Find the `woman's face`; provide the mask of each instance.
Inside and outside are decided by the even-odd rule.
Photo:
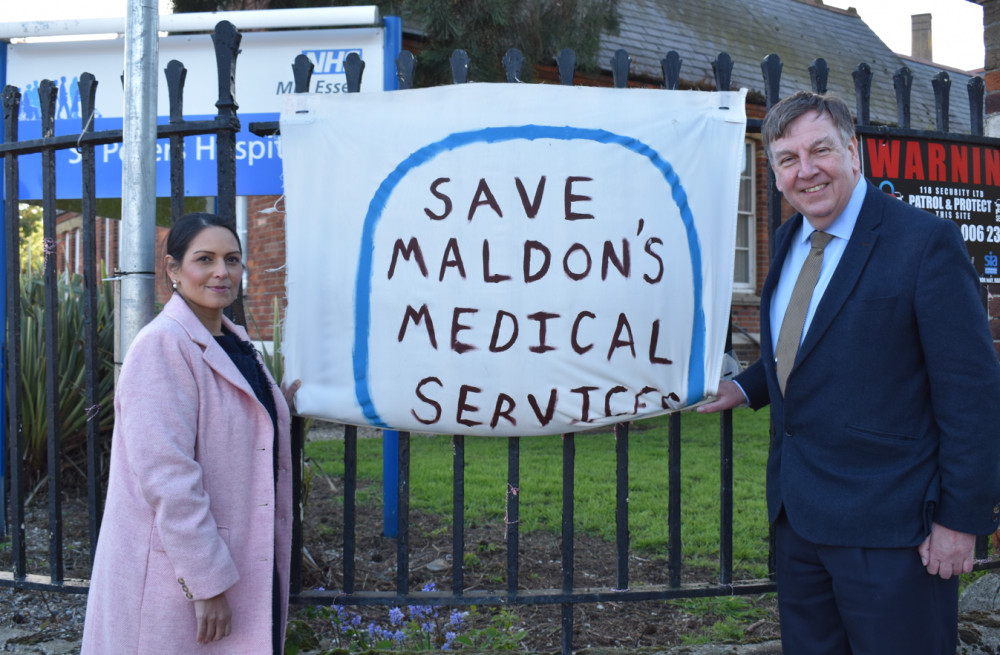
[[[216,226],[210,226],[205,228],[192,239],[182,261],[178,261],[170,255],[166,255],[167,269],[176,289],[192,310],[213,334],[221,334],[221,319],[223,310],[235,301],[242,277],[242,257],[238,241],[227,228]]]

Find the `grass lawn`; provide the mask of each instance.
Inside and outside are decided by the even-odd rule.
[[[685,566],[717,566],[719,547],[719,417],[685,413],[682,418],[682,541]],[[737,410],[734,414],[734,531],[734,579],[765,578],[768,540],[764,482],[768,442],[768,411]],[[664,554],[667,548],[668,464],[667,416],[636,423],[629,435],[629,524],[633,551]],[[575,493],[575,528],[579,532],[614,540],[615,474],[616,469],[614,436],[611,432],[576,436]],[[522,531],[541,530],[559,532],[561,523],[562,445],[560,436],[520,438],[519,518]],[[465,520],[503,521],[507,488],[507,439],[485,437],[466,437]],[[450,522],[452,511],[452,442],[449,436],[411,436],[410,507],[437,513]],[[380,439],[358,440],[358,479],[379,482],[382,476],[382,443]],[[331,475],[343,475],[343,441],[318,441],[307,444],[306,454]],[[374,484],[357,503],[381,512],[381,484]]]

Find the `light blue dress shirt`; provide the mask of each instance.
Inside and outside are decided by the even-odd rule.
[[[826,232],[834,236],[824,250],[824,257],[819,278],[813,292],[803,329],[802,338],[804,339],[819,303],[841,258],[855,226],[867,191],[867,184],[863,175],[856,184],[849,201],[842,213],[833,222]],[[811,248],[810,238],[813,231],[807,220],[803,220],[792,241],[783,263],[779,280],[773,292],[770,309],[771,337],[772,352],[775,351],[782,321],[795,283],[803,263]],[[746,398],[746,393],[737,381],[737,386]],[[745,405],[750,404],[747,398]]]
[[[867,190],[866,179],[862,176],[855,187],[848,203],[843,211],[825,231],[834,237],[825,248],[820,275],[812,296],[803,329],[802,338],[804,339],[822,297],[842,256],[857,221]],[[811,248],[810,239],[813,229],[807,220],[803,220],[792,241],[783,263],[779,280],[773,292],[770,313],[772,353],[776,348],[782,321],[800,270]]]

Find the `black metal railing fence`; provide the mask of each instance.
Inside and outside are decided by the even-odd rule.
[[[300,512],[293,527],[292,598],[297,604],[381,605],[559,605],[562,653],[570,653],[573,646],[573,607],[582,603],[647,601],[771,592],[776,588],[771,580],[733,581],[733,417],[729,411],[719,417],[719,575],[715,584],[684,584],[681,548],[681,416],[669,417],[667,503],[669,583],[629,588],[629,425],[616,425],[615,577],[584,589],[574,583],[575,434],[565,434],[562,441],[561,586],[556,589],[526,589],[521,586],[519,543],[519,493],[506,494],[506,586],[490,590],[465,590],[465,436],[453,435],[451,589],[429,592],[410,590],[410,434],[401,432],[398,442],[396,581],[392,592],[359,589],[357,574],[357,427],[344,427],[343,589],[327,591],[303,589],[303,526]],[[48,574],[29,573],[24,525],[26,498],[21,416],[18,196],[18,156],[40,152],[43,156],[43,229],[47,239],[55,236],[55,152],[78,147],[82,155],[86,363],[86,406],[97,405],[96,293],[94,147],[123,140],[121,130],[91,132],[85,119],[79,134],[54,135],[55,85],[43,82],[39,89],[44,133],[40,139],[19,142],[16,132],[20,92],[12,86],[3,90],[5,141],[0,147],[4,163],[6,229],[8,472],[5,502],[11,554],[9,570],[0,571],[0,586],[85,594],[87,580],[64,578],[60,475],[48,476]],[[213,35],[220,72],[219,115],[213,120],[185,121],[181,113],[184,73],[182,64],[172,61],[166,68],[170,99],[170,123],[158,127],[158,138],[169,138],[173,152],[182,151],[184,136],[209,133],[217,135],[218,212],[235,222],[235,136],[240,126],[234,98],[235,65],[241,36],[229,22],[221,22]],[[909,69],[900,69],[895,80],[900,127],[870,125],[871,70],[863,63],[854,72],[859,136],[903,135],[942,138],[1000,147],[1000,140],[983,137],[983,79],[976,77],[969,83],[972,135],[948,133],[949,76],[942,71],[934,80],[938,111],[938,130],[932,133],[909,128]],[[97,541],[102,510],[101,468],[108,437],[97,432],[95,419],[87,425],[87,480],[90,553]],[[293,470],[296,508],[302,506],[304,420],[293,419]],[[782,63],[773,54],[761,62],[767,108],[778,101]],[[171,207],[175,219],[183,210],[183,157],[171,157]],[[520,437],[507,438],[507,485],[511,490],[520,488]],[[51,472],[60,470],[59,436],[52,402],[48,408],[48,467]],[[681,60],[675,51],[662,59],[663,85],[670,90],[680,88]],[[401,93],[412,87],[416,59],[405,51],[395,60]],[[769,170],[768,221],[770,239],[781,220],[781,198]],[[622,49],[610,61],[614,87],[627,87],[631,60]],[[724,52],[713,63],[717,89],[729,89],[733,62]],[[345,62],[349,92],[358,92],[365,63],[354,53]],[[79,85],[84,117],[91,115],[97,84],[92,75],[84,74]],[[307,91],[313,65],[301,54],[293,64],[296,92]],[[559,82],[572,85],[575,75],[575,55],[566,49],[557,58]],[[468,56],[459,49],[451,58],[454,84],[468,82]],[[503,59],[508,82],[519,82],[523,57],[513,49]],[[815,91],[826,91],[828,68],[819,58],[809,67]],[[277,135],[278,123],[251,123],[250,130],[259,135]],[[45,284],[55,289],[55,256],[45,261]],[[46,295],[46,321],[56,316],[58,300],[52,292]],[[48,398],[55,398],[55,374],[50,369],[47,382]],[[46,334],[46,352],[55,353],[54,331]],[[977,557],[986,560],[986,538],[977,543]],[[747,132],[760,132],[760,119],[750,119]],[[997,568],[1000,562],[984,561],[977,568]]]
[[[0,586],[86,593],[87,580],[64,578],[61,439],[57,406],[59,376],[56,325],[58,312],[56,238],[56,152],[72,149],[79,150],[82,181],[82,232],[84,332],[82,338],[85,360],[83,393],[88,413],[86,424],[86,481],[90,553],[96,545],[103,508],[102,465],[109,435],[99,434],[100,418],[113,410],[99,405],[98,376],[100,366],[97,333],[98,270],[95,221],[96,217],[95,147],[123,141],[123,130],[92,131],[98,81],[89,73],[83,73],[78,84],[81,107],[81,132],[56,136],[55,131],[57,93],[70,93],[43,79],[38,88],[42,128],[40,139],[18,140],[21,93],[17,87],[8,85],[3,91],[4,139],[0,149],[4,162],[5,271],[7,328],[5,351],[7,404],[5,484],[0,485],[4,521],[0,521],[0,533],[10,540],[11,570],[0,571]],[[23,273],[20,260],[19,205],[19,156],[42,153],[42,222],[47,255],[42,266],[45,289],[45,322],[47,459],[48,537],[48,576],[28,573],[25,510],[28,495],[24,456],[21,361],[21,285]],[[180,62],[171,61],[166,69],[169,90],[170,122],[158,127],[158,138],[168,138],[176,152],[182,152],[184,136],[207,134],[216,135],[219,199],[217,212],[235,223],[235,135],[241,128],[236,113],[233,78],[219,80],[218,114],[213,120],[185,121],[182,115],[184,68]],[[230,22],[220,21],[212,35],[219,72],[234,70],[241,36]],[[171,171],[172,209],[174,220],[183,212],[183,157],[176,156]],[[154,276],[152,271],[118,271],[116,277],[131,275]]]

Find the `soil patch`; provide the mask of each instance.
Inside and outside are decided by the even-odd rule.
[[[725,603],[675,603],[659,601],[589,603],[573,606],[573,648],[603,648],[633,649],[671,646],[705,640],[722,641],[742,635],[753,641],[779,638],[777,604],[773,594],[743,598],[747,608],[736,616],[727,612]],[[303,577],[305,589],[343,589],[343,504],[339,480],[315,476],[305,509],[304,538],[307,554]],[[452,527],[437,515],[411,510],[408,540],[410,564],[409,587],[415,592],[432,582],[438,590],[451,590]],[[392,591],[396,589],[397,540],[384,537],[381,507],[359,507],[357,512],[355,590]],[[464,591],[487,590],[505,594],[507,586],[507,551],[503,520],[494,525],[471,521],[465,526]],[[561,536],[544,532],[519,533],[519,589],[561,589]],[[580,534],[574,537],[574,587],[613,589],[617,577],[615,544]],[[559,652],[561,647],[561,610],[559,605],[518,605],[510,608],[517,618],[515,627],[526,632],[521,646],[533,652]],[[670,583],[666,556],[632,553],[628,557],[630,589]],[[684,584],[718,584],[718,571],[685,569]],[[387,625],[388,607],[348,608],[363,615],[363,626],[372,621]],[[327,648],[333,642],[335,626],[325,619],[305,619],[323,637]],[[474,628],[483,628],[499,610],[481,607]],[[299,610],[300,619],[311,613]],[[725,620],[724,629],[714,627]],[[361,487],[357,496],[365,497]]]

